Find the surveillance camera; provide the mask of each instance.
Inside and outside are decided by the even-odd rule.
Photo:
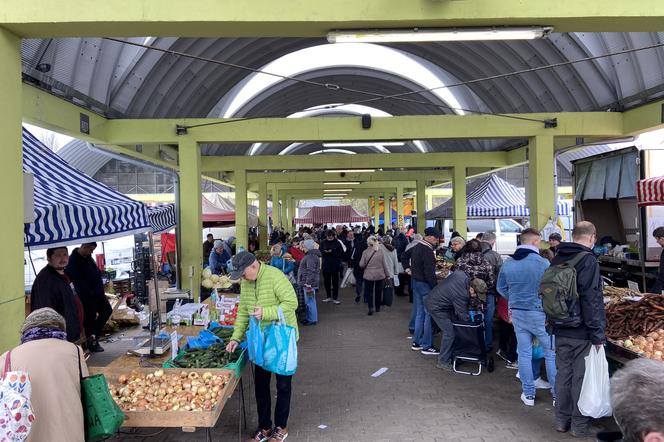
[[[340,174],[340,178],[341,176],[342,178],[346,176],[346,173],[345,172],[341,172]]]

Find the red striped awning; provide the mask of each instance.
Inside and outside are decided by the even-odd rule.
[[[306,214],[299,218],[294,219],[294,224],[310,224],[314,225],[319,224],[342,223],[368,223],[369,217],[360,215],[352,206],[347,205],[345,206],[328,206],[324,207],[316,206],[311,208]]]
[[[660,176],[638,181],[637,184],[637,193],[638,205],[641,206],[664,205],[664,176]]]

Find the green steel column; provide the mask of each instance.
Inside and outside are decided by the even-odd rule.
[[[386,193],[384,192],[382,193],[383,207],[384,208],[383,215],[383,223],[385,232],[387,229],[389,215],[388,217],[388,207],[389,201]]]
[[[180,221],[179,231],[181,249],[179,254],[182,288],[191,290],[192,298],[198,301],[200,293],[200,279],[202,267],[202,218],[201,161],[199,147],[196,140],[184,137],[179,141],[180,197],[179,211]]]
[[[417,233],[423,234],[424,230],[426,227],[426,182],[423,180],[417,180],[416,185],[416,200],[417,222]]]
[[[528,156],[529,162],[528,170],[529,174],[528,187],[528,202],[530,210],[530,226],[537,229],[542,229],[550,218],[552,219],[555,215],[554,162],[554,145],[552,136],[537,136],[529,139]]]
[[[24,215],[23,204],[22,139],[21,124],[22,120],[21,73],[21,39],[0,27],[0,95],[2,102],[0,109],[0,138],[3,144],[3,160],[0,166],[0,187],[4,189],[2,198],[4,214],[0,219],[0,241],[3,246],[3,252],[0,258],[0,309],[2,316],[0,323],[0,354],[18,344],[19,330],[25,316],[23,252],[23,227]]]
[[[466,167],[454,167],[453,174],[453,227],[462,237],[467,238],[467,222],[466,177]]]
[[[272,213],[272,218],[273,226],[277,226],[281,227],[282,225],[281,208],[279,200],[279,192],[278,188],[276,184],[274,184],[272,190],[272,202],[273,206]]]
[[[292,234],[295,215],[295,198],[290,196],[289,201],[289,228],[288,226],[289,232],[291,232]]]
[[[398,227],[401,228],[404,226],[404,212],[403,189],[403,185],[397,186],[396,197],[397,215],[397,219]]]
[[[380,201],[378,195],[377,195],[373,197],[374,201],[374,226],[377,232],[380,224],[380,218],[379,205]]]
[[[282,196],[283,206],[283,227],[287,233],[290,229],[290,220],[291,216],[290,211],[290,195],[286,194]]]
[[[259,240],[262,247],[267,247],[269,241],[268,234],[268,216],[267,193],[267,183],[262,181],[259,185],[259,233],[260,237]]]
[[[243,247],[246,251],[248,242],[248,216],[247,193],[247,177],[246,170],[235,170],[235,180],[236,224],[236,251],[239,251],[239,247]]]

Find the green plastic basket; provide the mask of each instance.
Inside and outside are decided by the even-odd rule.
[[[103,440],[115,434],[121,426],[125,418],[124,414],[111,396],[107,382],[103,374],[96,374],[81,379],[81,395],[82,399],[85,423],[85,438],[86,442],[95,442]]]

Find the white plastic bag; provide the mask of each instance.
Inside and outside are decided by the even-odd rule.
[[[355,285],[355,279],[353,273],[353,269],[351,268],[347,268],[342,280],[340,288],[345,288],[349,286],[350,285]]]
[[[593,344],[589,353],[585,358],[585,372],[578,404],[578,408],[582,415],[597,418],[611,416],[612,412],[610,397],[610,388],[608,363],[605,354],[604,347],[600,347],[599,350]]]

